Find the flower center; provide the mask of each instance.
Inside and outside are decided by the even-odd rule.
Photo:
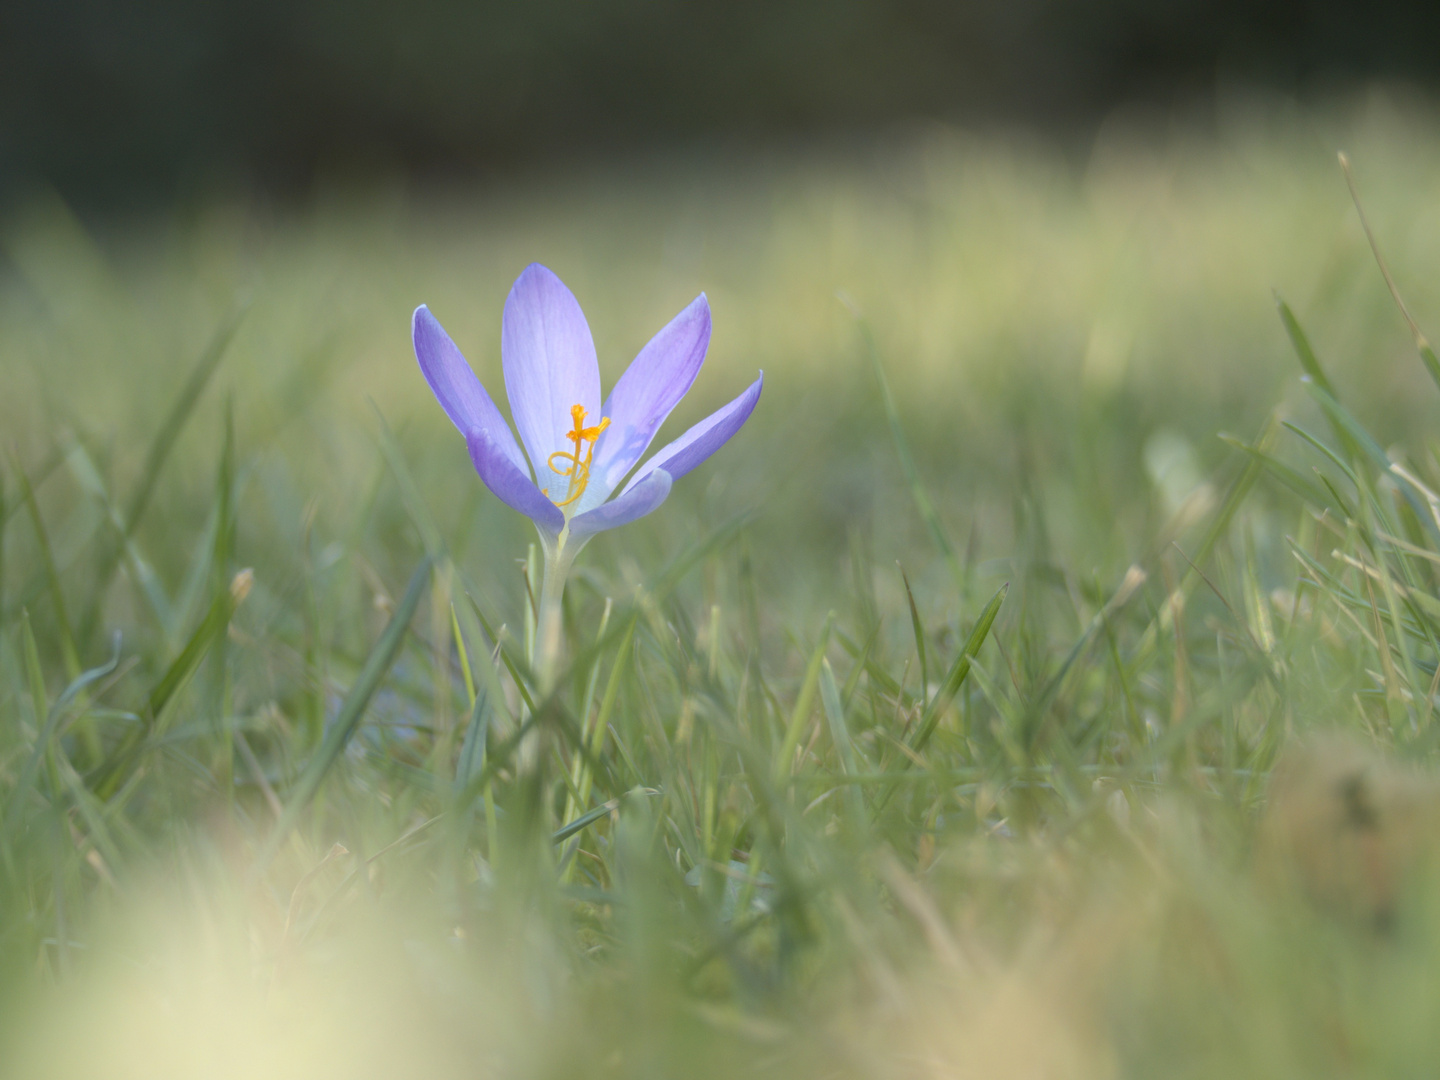
[[[571,409],[573,428],[566,436],[573,444],[573,450],[563,450],[552,453],[546,461],[551,471],[569,480],[564,500],[551,499],[557,507],[565,507],[577,501],[583,494],[588,484],[591,462],[596,441],[609,425],[610,419],[603,416],[597,426],[584,427],[586,411],[582,405],[576,404]],[[549,488],[542,489],[542,494],[549,498]]]

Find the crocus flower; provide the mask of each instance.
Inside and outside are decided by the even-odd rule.
[[[664,420],[693,384],[704,359],[712,324],[703,293],[689,304],[642,349],[602,404],[595,345],[578,302],[554,272],[533,263],[517,278],[504,305],[501,340],[504,379],[519,442],[455,344],[424,304],[415,310],[412,325],[414,348],[421,368],[441,406],[466,439],[473,464],[483,481],[498,498],[535,521],[546,556],[541,623],[550,600],[558,620],[558,597],[575,554],[596,533],[628,523],[654,511],[667,497],[673,482],[702,463],[740,429],[754,409],[762,389],[763,373],[743,394],[698,423],[635,469]]]

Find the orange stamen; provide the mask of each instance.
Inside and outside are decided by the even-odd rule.
[[[597,425],[588,428],[584,426],[586,411],[583,406],[576,404],[571,410],[573,428],[566,436],[574,445],[573,451],[557,451],[551,454],[547,460],[548,467],[557,474],[570,480],[564,500],[551,500],[559,507],[565,507],[577,501],[583,494],[588,484],[590,468],[595,444],[600,436],[609,426],[609,418],[603,416]],[[567,464],[556,465],[556,458]],[[542,491],[548,498],[548,488]]]

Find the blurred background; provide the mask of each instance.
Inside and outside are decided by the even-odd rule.
[[[1031,125],[1078,149],[1116,107],[1142,105],[1206,117],[1218,95],[1259,92],[1326,100],[1378,79],[1433,87],[1440,40],[1440,10],[1430,4],[1385,0],[1361,5],[1333,0],[782,0],[702,4],[678,0],[536,0],[530,3],[228,0],[202,4],[173,0],[11,0],[0,14],[0,177],[8,188],[39,178],[80,207],[109,208],[164,204],[216,185],[237,185],[294,198],[326,176],[491,177],[534,167],[571,169],[633,153],[719,144],[741,150],[862,133],[904,122]]]

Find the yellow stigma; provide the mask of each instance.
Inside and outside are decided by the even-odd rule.
[[[551,454],[547,460],[548,467],[559,476],[568,478],[569,482],[565,498],[561,500],[551,500],[559,507],[565,507],[577,501],[583,494],[587,486],[595,442],[610,424],[609,418],[602,417],[598,425],[588,428],[584,426],[586,411],[582,405],[576,404],[571,409],[573,428],[566,436],[574,445],[573,451],[557,451]],[[542,493],[549,497],[549,489],[542,489]]]

